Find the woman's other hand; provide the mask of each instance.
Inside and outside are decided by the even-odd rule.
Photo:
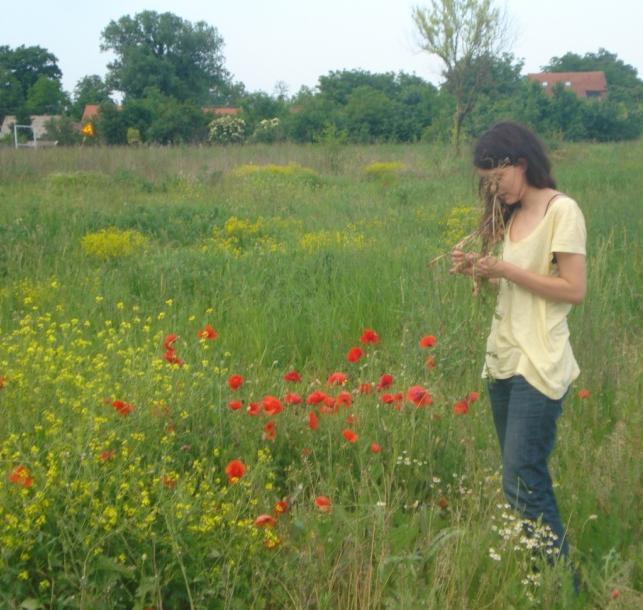
[[[451,252],[451,256],[452,266],[449,272],[454,274],[457,273],[465,275],[472,275],[473,265],[480,256],[476,253],[467,253],[455,247]]]
[[[499,279],[505,277],[506,263],[494,256],[485,256],[477,260],[475,267],[475,272],[476,276],[486,279]]]

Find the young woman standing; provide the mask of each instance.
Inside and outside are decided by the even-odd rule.
[[[566,533],[560,517],[547,464],[555,439],[556,421],[561,413],[562,402],[579,369],[571,349],[566,317],[572,305],[581,303],[586,293],[585,225],[582,213],[575,201],[557,190],[543,145],[528,128],[514,122],[503,122],[495,125],[478,140],[474,153],[474,164],[481,180],[481,193],[487,205],[480,226],[484,251],[488,252],[495,244],[502,244],[500,257],[452,250],[453,272],[488,280],[498,288],[496,310],[487,343],[483,377],[487,377],[493,416],[503,461],[503,490],[508,502],[529,521],[541,520],[552,530],[559,556],[568,556]]]

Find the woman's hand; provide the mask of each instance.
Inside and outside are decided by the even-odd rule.
[[[451,256],[452,266],[449,272],[454,274],[457,273],[465,275],[472,275],[473,265],[480,256],[476,253],[466,253],[460,249],[454,248],[451,252]]]
[[[498,279],[506,277],[506,263],[494,256],[484,256],[486,257],[479,258],[476,263],[474,272],[476,276],[486,279]]]

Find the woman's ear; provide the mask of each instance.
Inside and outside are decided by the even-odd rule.
[[[519,158],[518,161],[517,165],[524,171],[526,171],[528,166],[528,163],[526,159],[524,158]]]

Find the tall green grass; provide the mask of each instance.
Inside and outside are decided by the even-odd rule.
[[[565,404],[552,465],[559,503],[587,589],[576,599],[563,566],[542,570],[540,586],[522,583],[530,572],[524,554],[508,546],[497,563],[488,552],[504,544],[491,525],[505,522],[498,480],[499,457],[479,369],[494,303],[492,293],[473,298],[468,280],[447,275],[447,261],[428,267],[427,262],[453,245],[447,224],[455,208],[476,206],[474,173],[465,158],[457,159],[439,147],[411,146],[351,147],[338,152],[318,146],[138,149],[0,150],[0,333],[0,372],[7,380],[0,392],[0,465],[7,471],[24,462],[35,474],[35,488],[18,493],[5,476],[0,486],[2,515],[44,514],[47,522],[34,530],[28,553],[4,544],[0,599],[10,608],[27,600],[46,608],[523,608],[635,607],[640,602],[641,256],[641,142],[603,145],[572,145],[553,151],[558,186],[579,202],[588,223],[589,290],[585,302],[570,314],[571,340],[583,373]],[[390,371],[396,378],[396,392],[418,382],[430,389],[435,403],[427,409],[378,407],[376,397],[355,399],[357,446],[348,445],[340,436],[348,410],[316,436],[304,426],[308,407],[282,414],[275,443],[261,440],[261,429],[227,409],[226,373],[244,373],[246,401],[287,390],[280,376],[293,367],[303,374],[302,394],[324,386],[329,372],[347,371],[351,387]],[[184,503],[204,511],[203,482],[215,487],[227,460],[241,455],[251,464],[248,488],[230,487],[239,519],[252,519],[283,495],[291,499],[291,512],[276,530],[283,541],[275,550],[256,549],[256,535],[228,529],[210,537],[190,532]],[[149,494],[159,515],[147,538],[135,532],[136,517],[108,531],[98,515],[105,507],[120,507],[134,487]],[[107,228],[142,233],[147,245],[129,256],[99,258],[82,249],[83,237]],[[236,178],[230,171],[243,164],[295,163],[314,170],[315,175],[262,173]],[[358,366],[346,362],[346,353],[367,327],[376,329],[382,340]],[[171,331],[179,335],[184,369],[152,363],[162,355],[161,337]],[[162,398],[173,406],[175,432],[143,418],[143,411]],[[102,423],[104,398],[129,400],[138,407],[130,418]],[[116,446],[120,457],[127,439],[130,458],[115,462],[109,476],[96,460],[97,451]],[[436,367],[428,371],[417,340],[426,333],[437,336]],[[453,417],[452,404],[474,390],[483,392],[467,416]],[[150,478],[170,469],[179,477],[176,489],[157,490]],[[212,346],[200,346],[194,334],[207,321],[220,332]],[[312,496],[331,495],[334,511],[316,515]],[[397,162],[399,171],[365,172],[372,162]],[[75,336],[61,326],[74,319],[90,324]],[[383,445],[380,455],[367,451],[372,439]],[[581,386],[592,392],[584,401],[575,396]],[[255,456],[261,447],[271,449],[264,462]],[[130,492],[118,492],[118,481],[129,481]],[[140,487],[131,464],[147,477]]]

